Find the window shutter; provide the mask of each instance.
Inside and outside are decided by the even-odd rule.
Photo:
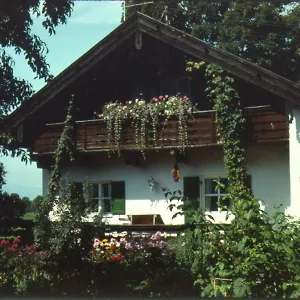
[[[184,210],[195,210],[199,207],[200,189],[200,178],[197,176],[193,177],[184,177],[183,180],[183,191],[184,197],[188,199],[188,200],[184,205]],[[185,222],[187,223],[189,220],[189,216],[185,214]]]
[[[83,183],[81,182],[74,182],[75,192],[77,197],[82,197],[83,195]]]
[[[252,180],[251,175],[247,175],[246,180],[246,187],[249,188],[252,193]]]
[[[125,183],[124,181],[120,181],[118,182],[113,182],[111,183],[112,203],[112,213],[115,214],[122,215],[120,214],[125,214]]]
[[[184,197],[193,198],[199,198],[200,196],[200,178],[197,176],[193,177],[184,177],[184,183],[183,181],[184,189]]]

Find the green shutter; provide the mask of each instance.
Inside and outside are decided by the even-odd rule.
[[[187,199],[184,205],[184,210],[190,211],[185,214],[185,223],[188,223],[190,219],[191,212],[199,207],[200,189],[200,178],[197,176],[193,177],[184,177],[183,180],[183,193],[185,198]]]
[[[113,182],[111,183],[112,191],[111,189],[112,197],[112,213],[115,214],[122,215],[120,214],[125,214],[125,182],[123,181],[119,181],[121,182]]]
[[[76,196],[81,197],[83,196],[83,183],[81,182],[74,182],[74,191],[76,195]]]
[[[249,188],[249,189],[252,193],[252,180],[251,175],[247,175],[246,180],[246,187]]]

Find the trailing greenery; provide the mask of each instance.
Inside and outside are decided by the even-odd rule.
[[[124,128],[128,129],[131,124],[134,129],[136,146],[141,152],[145,158],[144,150],[147,148],[147,136],[152,136],[151,146],[156,147],[158,126],[162,127],[167,124],[167,121],[174,117],[178,122],[178,142],[180,151],[184,152],[188,144],[188,139],[187,126],[188,120],[195,108],[195,107],[187,96],[167,96],[160,96],[149,101],[148,103],[144,100],[127,101],[125,104],[118,102],[110,102],[104,105],[102,112],[99,116],[101,118],[106,122],[107,130],[107,143],[110,148],[114,143],[119,155],[122,146],[121,144],[124,132]]]

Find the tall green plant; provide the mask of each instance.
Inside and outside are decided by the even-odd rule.
[[[74,160],[74,155],[76,147],[74,136],[75,124],[73,118],[73,109],[74,95],[72,95],[72,98],[69,103],[65,124],[62,134],[59,140],[57,148],[54,155],[55,162],[53,168],[49,182],[48,191],[47,195],[44,200],[40,204],[38,208],[38,212],[36,218],[35,236],[35,240],[38,245],[43,248],[49,248],[49,238],[51,235],[51,223],[49,215],[52,210],[57,203],[60,184],[61,178],[61,171],[63,166],[67,163]]]

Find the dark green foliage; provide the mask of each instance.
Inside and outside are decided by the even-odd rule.
[[[8,193],[2,193],[0,196],[0,220],[7,220],[5,219],[13,220],[22,216],[23,216],[26,210],[26,203],[24,203],[21,199],[18,194],[13,193],[9,195]]]
[[[214,224],[214,220],[207,215],[203,210],[199,209],[191,216],[190,229],[178,238],[176,250],[176,263],[179,267],[192,275],[196,284],[200,287],[202,296],[249,297],[294,297],[299,294],[299,279],[300,265],[299,261],[300,245],[300,223],[285,215],[277,210],[270,216],[260,210],[258,200],[249,195],[241,195],[240,200],[236,199],[236,205],[234,219],[228,224]]]

